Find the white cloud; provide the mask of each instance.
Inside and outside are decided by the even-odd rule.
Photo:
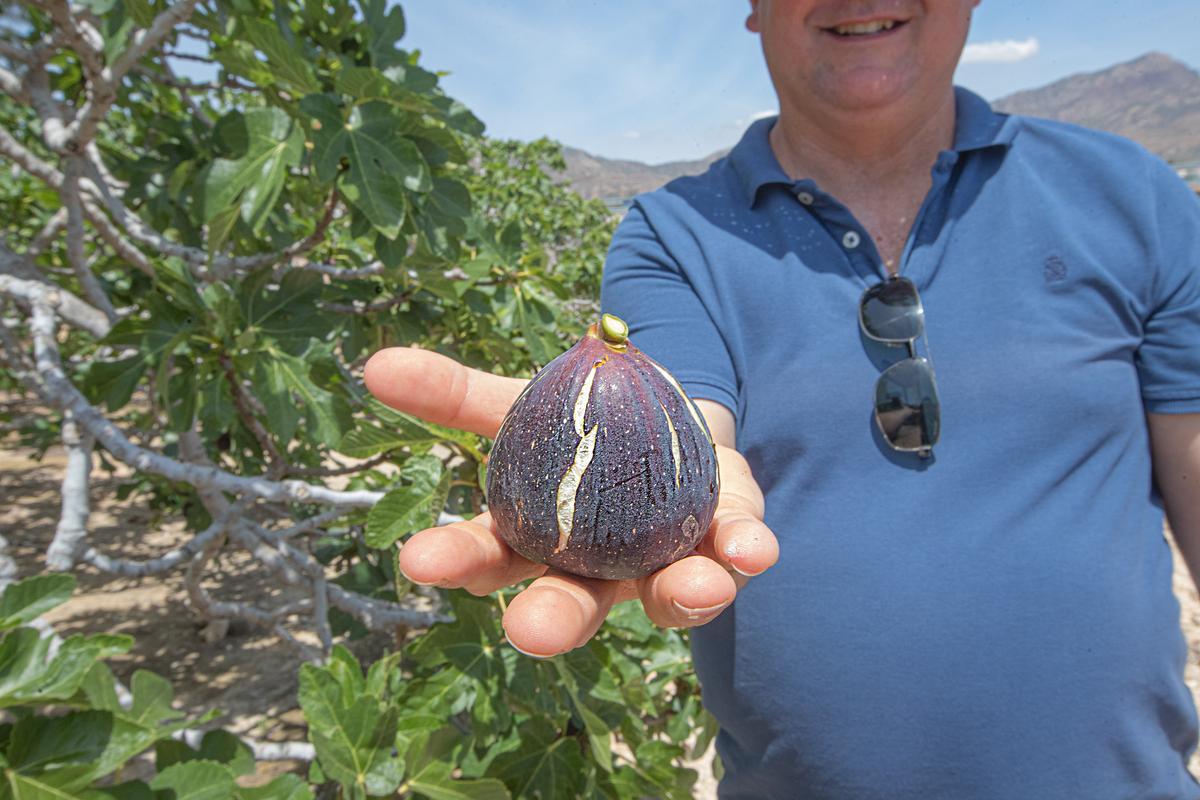
[[[628,130],[622,135],[627,139],[635,140],[641,138],[641,132],[636,130]]]
[[[1034,36],[1023,41],[1013,40],[1003,40],[968,44],[965,48],[960,63],[1008,63],[1028,59],[1039,52],[1039,42]]]

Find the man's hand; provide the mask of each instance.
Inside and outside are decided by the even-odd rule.
[[[720,495],[714,519],[696,552],[645,578],[634,581],[609,581],[573,576],[524,559],[506,545],[486,512],[470,520],[416,532],[403,545],[399,560],[402,571],[413,582],[447,588],[463,588],[479,596],[530,578],[537,578],[509,604],[502,622],[510,643],[522,653],[545,658],[583,646],[596,632],[615,603],[639,597],[650,620],[664,627],[690,627],[711,621],[733,601],[739,586],[776,563],[779,548],[772,532],[763,524],[763,497],[744,459],[733,448],[733,416],[720,404],[701,400],[699,404],[716,442],[721,481]],[[412,348],[391,348],[376,353],[366,365],[364,377],[368,389],[384,404],[434,423],[494,438],[505,415],[527,382],[471,369],[439,354]]]

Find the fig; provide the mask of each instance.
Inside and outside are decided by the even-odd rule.
[[[715,446],[702,415],[672,375],[631,343],[625,321],[605,313],[576,344],[550,362],[536,374],[506,414],[489,457],[486,486],[488,506],[500,534],[511,548],[528,559],[588,578],[633,579],[649,575],[692,551],[708,529],[716,506],[720,486]]]

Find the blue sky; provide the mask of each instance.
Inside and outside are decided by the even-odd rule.
[[[653,162],[697,158],[733,144],[754,116],[777,109],[756,37],[743,28],[748,2],[735,0],[410,0],[403,4],[409,30],[401,46],[420,50],[424,67],[449,72],[442,83],[448,93],[467,104],[487,125],[489,135],[527,140],[543,135],[602,156]],[[956,80],[990,99],[1076,73],[1097,70],[1157,49],[1200,69],[1200,0],[984,0],[976,12],[967,50],[974,63],[961,64]]]

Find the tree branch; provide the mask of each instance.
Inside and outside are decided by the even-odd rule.
[[[90,85],[100,82],[104,67],[104,46],[103,37],[87,20],[77,19],[71,12],[67,0],[50,0],[45,7],[58,29],[64,36],[67,44],[74,50],[80,61],[84,75]]]
[[[49,218],[41,230],[22,254],[26,260],[31,261],[47,249],[65,226],[67,221],[67,212],[66,208],[60,208]]]
[[[104,314],[60,287],[51,283],[18,278],[10,274],[0,274],[0,293],[22,301],[36,307],[41,306],[53,309],[72,325],[87,331],[97,338],[105,336],[112,327]],[[9,273],[7,262],[9,256],[16,255],[0,244],[0,273]]]
[[[175,25],[189,18],[199,0],[182,0],[157,15],[149,28],[139,30],[133,35],[128,46],[111,67],[104,68],[93,83],[89,85],[88,97],[79,111],[78,117],[62,133],[61,137],[47,138],[47,144],[54,150],[66,153],[80,153],[86,144],[94,139],[99,125],[116,99],[120,84],[126,73],[152,49],[159,46]]]
[[[27,105],[31,102],[31,98],[28,87],[25,84],[16,74],[4,68],[0,68],[0,91],[12,97],[16,102]]]
[[[67,212],[67,246],[68,260],[88,299],[93,306],[101,310],[111,323],[115,323],[118,316],[111,302],[87,261],[84,248],[85,232],[83,221],[84,213],[79,190],[79,179],[83,166],[79,158],[70,158],[67,162],[60,195]]]
[[[380,262],[376,262],[360,268],[344,268],[326,264],[310,262],[301,258],[290,266],[296,268],[314,271],[340,279],[353,279],[382,274],[385,266]]]
[[[89,509],[89,485],[92,462],[93,438],[85,432],[81,432],[70,413],[66,412],[62,421],[61,434],[63,445],[67,453],[67,461],[62,484],[61,516],[53,539],[46,553],[46,564],[51,571],[66,571],[73,567],[87,540]]]
[[[102,571],[129,577],[142,577],[167,571],[192,558],[212,541],[225,532],[228,526],[228,520],[217,519],[207,528],[180,547],[169,551],[153,559],[137,560],[110,557],[90,547],[81,555],[80,559]]]
[[[31,330],[34,339],[36,362],[42,385],[32,387],[46,402],[62,410],[70,409],[79,421],[113,457],[139,470],[161,475],[169,480],[180,481],[197,487],[230,492],[236,494],[247,493],[267,500],[358,507],[370,507],[384,495],[381,491],[339,491],[295,480],[276,482],[263,477],[239,477],[214,467],[188,465],[135,445],[81,395],[63,372],[54,335],[55,327],[54,313],[47,304],[35,303]]]
[[[251,402],[252,398],[245,391],[239,380],[233,363],[229,356],[223,353],[217,357],[230,390],[236,411],[243,423],[252,434],[263,451],[269,456],[270,462],[267,473],[270,478],[277,479],[290,471],[288,462],[276,445],[270,434],[258,419]]]

